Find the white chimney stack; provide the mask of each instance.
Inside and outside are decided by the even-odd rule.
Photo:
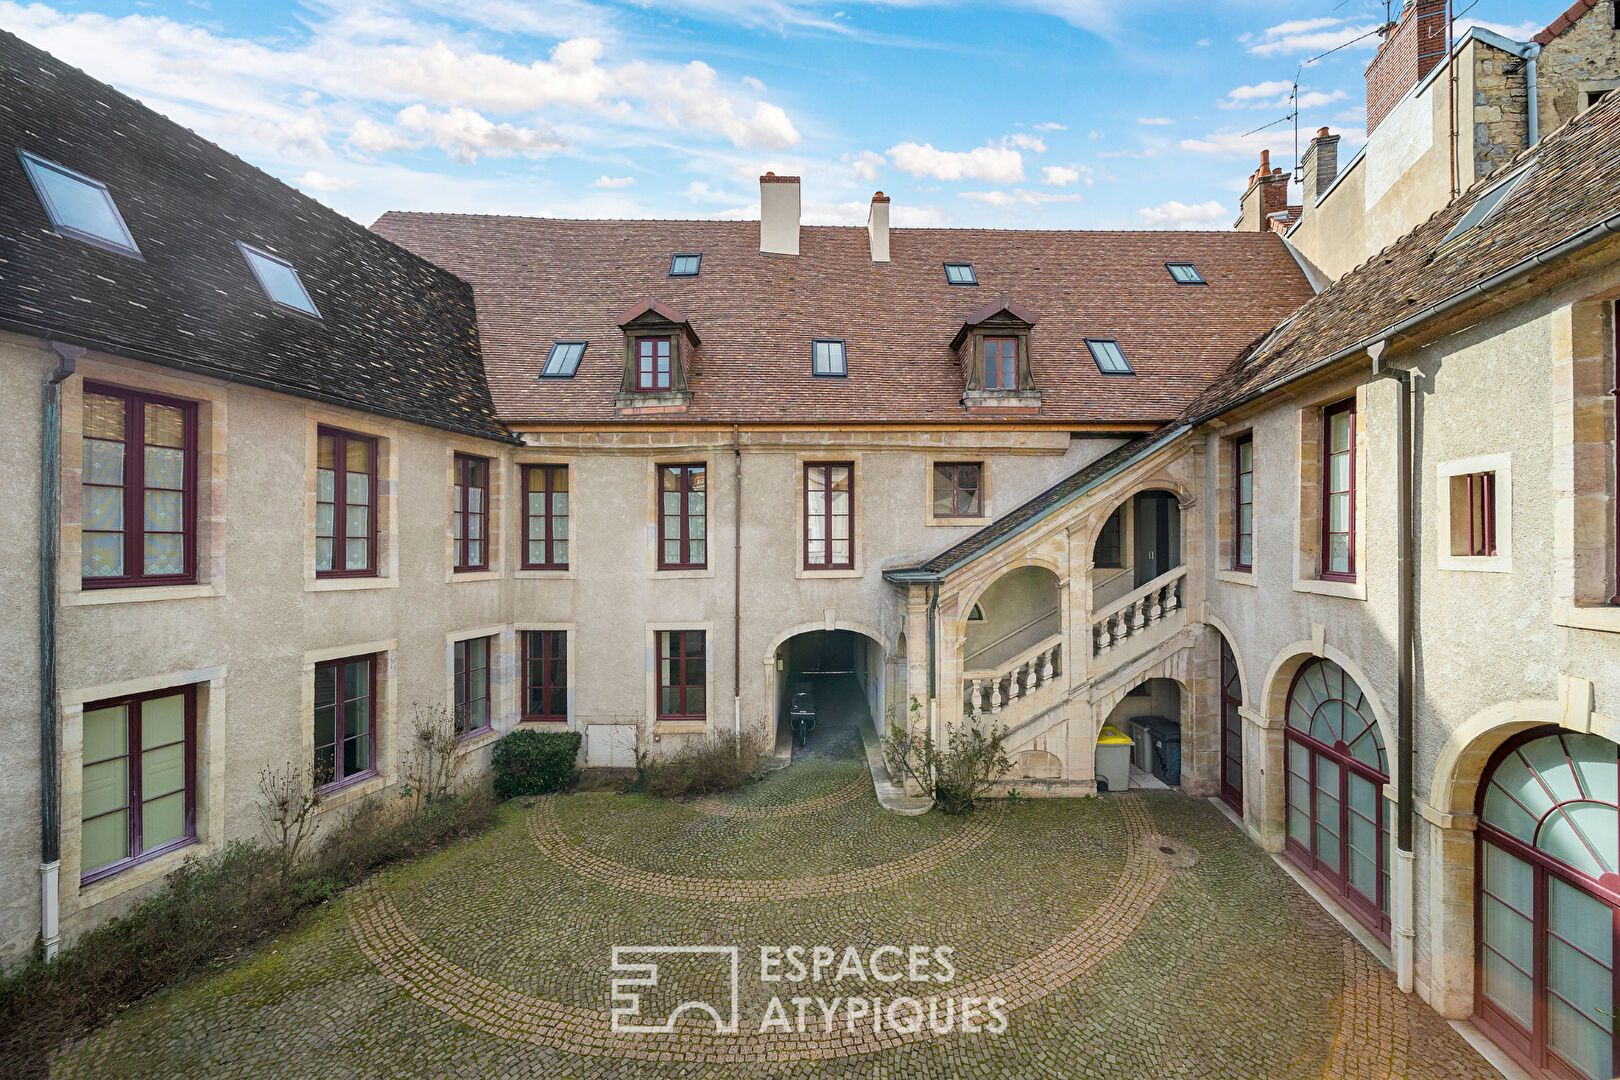
[[[761,253],[799,255],[800,209],[800,178],[795,176],[778,176],[768,171],[760,180],[761,199],[760,248]]]
[[[881,191],[877,191],[873,196],[869,212],[868,228],[872,262],[886,264],[890,261],[889,244],[890,199]]]

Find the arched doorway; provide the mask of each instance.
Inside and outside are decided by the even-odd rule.
[[[1289,691],[1285,735],[1287,762],[1287,853],[1294,862],[1315,878],[1360,921],[1387,939],[1389,931],[1389,855],[1388,816],[1382,791],[1389,778],[1387,758],[1373,711],[1358,685],[1336,662],[1317,657],[1304,664],[1296,674]]]
[[[1478,798],[1476,901],[1476,1020],[1537,1075],[1564,1080],[1604,1080],[1620,1074],[1616,1035],[1616,1003],[1620,998],[1616,959],[1620,951],[1620,810],[1617,806],[1620,746],[1599,736],[1541,727],[1514,737],[1499,748],[1486,769]]]
[[[1243,811],[1243,735],[1240,709],[1242,702],[1241,680],[1235,656],[1225,636],[1220,635],[1221,718],[1221,796],[1240,816]]]
[[[1179,496],[1161,489],[1137,493],[1117,506],[1106,520],[1093,544],[1093,607],[1101,608],[1181,565],[1181,529]]]
[[[883,647],[868,635],[848,629],[815,629],[787,636],[773,651],[777,716],[776,727],[777,757],[787,758],[793,741],[789,714],[796,694],[808,694],[816,716],[810,739],[811,750],[831,737],[840,742],[859,741],[858,728],[863,723],[873,723],[884,706],[890,677]]]

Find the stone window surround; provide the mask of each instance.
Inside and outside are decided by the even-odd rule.
[[[319,810],[323,815],[397,783],[400,741],[396,736],[398,665],[398,639],[361,642],[303,652],[302,659],[299,760],[294,763],[306,770],[311,769],[314,755],[315,668],[324,662],[374,655],[376,687],[372,719],[375,741],[374,775],[343,786],[323,795]]]
[[[1606,292],[1574,301],[1552,312],[1553,409],[1554,584],[1555,624],[1596,631],[1620,632],[1620,607],[1609,602],[1620,589],[1616,576],[1616,498],[1615,402],[1616,356],[1615,300],[1620,288],[1610,287]]]
[[[864,576],[861,541],[865,515],[861,506],[864,490],[862,479],[862,453],[828,446],[824,451],[796,453],[794,461],[794,492],[793,515],[795,523],[794,572],[795,579],[822,579],[859,578]],[[806,545],[806,484],[805,467],[810,464],[834,463],[841,464],[848,462],[851,467],[852,498],[851,549],[851,567],[846,569],[808,569],[804,566]]]
[[[652,453],[647,459],[647,539],[645,545],[645,566],[648,580],[715,578],[718,553],[714,541],[716,517],[715,483],[717,454],[712,450],[693,448],[695,452],[685,452],[673,448]],[[659,465],[702,465],[705,469],[705,523],[708,547],[704,567],[693,569],[659,569],[659,518],[660,512]],[[574,488],[574,477],[570,475],[570,491]],[[574,561],[571,539],[570,564]],[[571,522],[570,537],[575,536]]]
[[[445,700],[452,716],[456,707],[454,646],[458,642],[483,638],[491,639],[488,660],[488,692],[489,728],[460,737],[456,753],[462,755],[493,742],[516,725],[518,703],[514,691],[514,675],[518,668],[515,632],[511,626],[499,624],[471,629],[446,632],[445,637]]]
[[[505,577],[505,537],[509,527],[504,515],[504,486],[506,479],[506,457],[492,453],[490,444],[448,435],[445,448],[446,466],[444,533],[445,543],[445,583],[498,580]],[[487,568],[480,570],[456,570],[454,559],[453,520],[457,454],[487,459],[488,504],[486,520]],[[379,524],[379,545],[385,530]]]
[[[983,527],[996,518],[991,498],[990,463],[984,455],[971,452],[959,453],[940,452],[929,454],[926,459],[925,486],[925,527]],[[936,465],[977,463],[980,469],[980,487],[979,494],[981,514],[969,516],[952,515],[936,516],[933,510],[933,494],[934,470]]]
[[[715,691],[716,677],[716,640],[713,623],[704,621],[647,622],[645,630],[645,649],[646,717],[655,739],[666,734],[703,734],[720,730]],[[705,661],[705,719],[701,721],[658,721],[659,666],[658,633],[665,631],[693,631],[704,631]],[[571,677],[574,650],[570,647],[570,673]],[[574,704],[570,691],[570,708]]]
[[[1435,541],[1438,566],[1440,570],[1512,573],[1512,508],[1511,453],[1499,453],[1441,462],[1436,465],[1435,514]],[[1451,477],[1483,472],[1494,473],[1495,496],[1494,513],[1495,537],[1497,554],[1493,556],[1460,556],[1451,553]]]
[[[211,855],[222,849],[224,838],[226,745],[226,666],[220,665],[62,691],[61,698],[61,917],[64,925],[75,915],[123,894],[160,880],[190,858]],[[81,845],[83,722],[84,704],[120,697],[188,686],[196,687],[196,790],[195,842],[134,865],[81,888]]]
[[[574,622],[518,622],[512,627],[513,639],[513,678],[514,706],[511,714],[514,719],[513,727],[522,726],[544,731],[551,730],[581,730],[576,711],[576,686],[577,628]],[[522,697],[526,689],[526,674],[523,669],[524,659],[523,634],[529,631],[560,631],[566,633],[566,702],[567,718],[565,722],[524,720],[523,715],[524,704]]]
[[[522,468],[529,465],[557,465],[566,467],[569,481],[568,502],[569,543],[568,564],[565,569],[526,569],[522,566],[525,552],[519,547],[514,556],[512,578],[517,579],[571,579],[577,577],[580,496],[578,469],[579,458],[573,452],[551,452],[535,448],[519,449],[511,463],[515,511],[516,545],[526,544],[527,501]],[[508,468],[504,463],[501,467],[503,472]]]
[[[1341,382],[1311,395],[1296,411],[1296,456],[1299,496],[1296,528],[1294,590],[1366,601],[1366,566],[1367,434],[1367,390],[1365,381],[1352,384]],[[1358,538],[1353,555],[1355,579],[1350,581],[1320,579],[1323,464],[1321,455],[1324,439],[1323,410],[1353,396],[1356,417],[1353,448],[1354,464],[1353,520]]]
[[[79,359],[75,376],[65,381],[61,387],[60,482],[60,543],[57,569],[60,603],[65,607],[224,596],[226,591],[226,384],[214,379],[185,375],[99,353],[90,353]],[[82,584],[81,545],[83,429],[83,388],[86,380],[190,401],[196,404],[197,449],[195,529],[190,538],[196,549],[197,579],[196,583],[84,589]]]
[[[1254,569],[1258,556],[1260,534],[1257,528],[1253,535],[1253,550],[1249,568],[1234,569],[1236,534],[1236,445],[1241,440],[1247,438],[1254,449],[1253,461],[1256,476],[1258,472],[1258,447],[1251,422],[1230,432],[1223,431],[1216,435],[1214,496],[1217,504],[1216,519],[1216,549],[1215,576],[1217,580],[1254,587],[1256,583]]]
[[[347,591],[398,587],[399,456],[398,425],[361,414],[344,412],[306,403],[306,498],[304,538],[304,591]],[[336,428],[375,438],[377,442],[376,540],[377,544],[377,573],[373,577],[317,577],[315,566],[317,479],[319,454],[318,432],[322,426]],[[446,512],[446,551],[449,547],[448,510]]]

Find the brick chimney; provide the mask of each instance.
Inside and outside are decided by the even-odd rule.
[[[1302,215],[1310,215],[1318,198],[1337,178],[1339,136],[1330,134],[1328,127],[1321,127],[1317,132],[1302,157]]]
[[[778,176],[768,171],[760,180],[761,197],[760,251],[764,253],[798,255],[800,226],[800,178],[796,176]]]
[[[868,224],[871,258],[874,263],[886,264],[890,261],[889,246],[890,198],[881,191],[877,191],[873,196],[870,207]]]
[[[1270,164],[1269,150],[1262,150],[1260,160],[1260,166],[1250,177],[1248,187],[1242,198],[1240,216],[1235,226],[1238,231],[1265,232],[1271,228],[1270,215],[1286,211],[1288,187],[1291,176],[1279,168],[1273,169]]]
[[[1407,0],[1398,21],[1390,30],[1366,70],[1367,106],[1367,133],[1371,134],[1408,91],[1445,60],[1447,43],[1446,11],[1448,0]]]

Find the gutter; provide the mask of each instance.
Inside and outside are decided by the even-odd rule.
[[[741,534],[743,489],[742,484],[742,459],[740,443],[740,425],[733,424],[734,481],[734,596],[733,631],[734,653],[733,661],[734,677],[734,731],[737,741],[737,753],[741,756],[740,655],[741,625],[741,608],[740,604],[742,540]]]
[[[56,668],[57,619],[57,566],[59,554],[59,510],[61,383],[74,374],[77,360],[87,349],[53,340],[49,343],[60,361],[43,386],[43,396],[39,512],[39,604],[38,617],[41,820],[40,902],[40,935],[45,961],[55,959],[59,949],[60,793],[58,747],[58,702]]]

